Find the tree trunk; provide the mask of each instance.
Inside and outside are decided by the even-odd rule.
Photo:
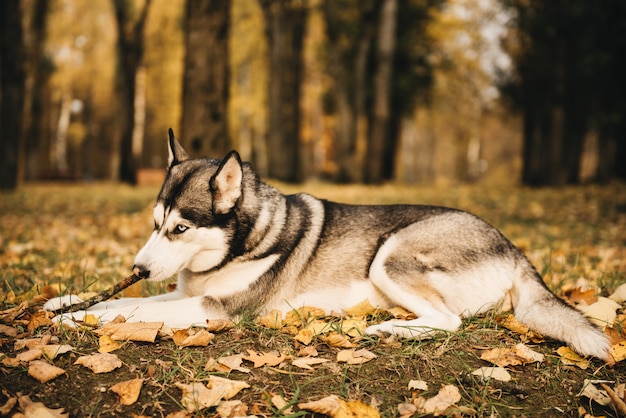
[[[22,138],[22,127],[25,86],[25,79],[22,38],[22,13],[19,0],[2,0],[0,4],[0,190],[11,190],[16,188],[18,184],[19,152],[19,145]]]
[[[300,169],[300,100],[303,60],[302,52],[307,12],[304,2],[300,0],[259,0],[265,17],[269,53],[268,130],[267,136],[269,176],[286,182],[297,182],[302,180],[303,174]]]
[[[116,88],[116,96],[119,102],[117,114],[119,126],[117,149],[119,150],[119,166],[117,171],[119,175],[119,180],[132,184],[137,184],[137,172],[142,157],[134,152],[141,147],[133,146],[133,136],[135,120],[135,97],[137,72],[142,62],[144,43],[144,28],[151,0],[145,0],[144,6],[137,14],[132,12],[135,3],[128,0],[113,0],[117,25],[118,41],[117,40],[118,58]],[[114,162],[117,157],[113,156]]]
[[[229,76],[228,40],[230,13],[230,2],[219,0],[187,0],[185,20],[186,25],[185,42],[186,49],[183,88],[182,120],[180,136],[188,152],[194,157],[203,157],[222,158],[230,149],[232,145],[228,135],[227,116]]]
[[[397,0],[384,0],[381,12],[378,36],[377,65],[374,81],[374,102],[372,122],[367,150],[365,180],[369,183],[376,183],[390,178],[394,171],[387,166],[395,153],[395,143],[390,136],[391,120],[391,100],[393,65],[396,35]]]

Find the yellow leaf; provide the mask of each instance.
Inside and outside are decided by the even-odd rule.
[[[626,357],[626,341],[620,341],[619,343],[615,344],[614,344],[610,347],[609,352],[614,362],[618,362],[623,361]]]
[[[584,370],[588,368],[590,364],[589,360],[583,358],[575,352],[568,347],[563,346],[557,349],[557,353],[561,356],[561,360],[563,364],[568,365],[573,365],[578,367]]]
[[[264,316],[260,316],[256,318],[256,323],[267,328],[272,329],[281,329],[283,326],[282,313],[278,310],[272,310],[270,313]]]
[[[176,385],[182,392],[181,403],[188,413],[192,413],[210,407],[218,405],[218,404],[224,396],[224,391],[219,388],[215,389],[208,389],[205,385],[195,382],[190,384],[176,383]]]
[[[284,322],[285,325],[291,325],[300,326],[304,323],[310,321],[314,319],[320,318],[325,316],[325,311],[319,308],[306,306],[300,308],[289,311],[286,315]]]
[[[367,326],[367,322],[364,320],[348,319],[341,322],[341,331],[346,334],[352,337],[359,337],[365,335],[365,329]]]
[[[51,344],[41,346],[41,350],[43,354],[48,360],[52,360],[58,356],[74,350],[73,346],[65,344],[61,345]]]
[[[496,365],[501,367],[518,365],[536,362],[542,362],[544,358],[542,354],[532,350],[522,343],[518,343],[515,347],[509,348],[496,348],[484,351],[481,355],[481,359],[488,361]]]
[[[55,409],[50,409],[46,407],[43,403],[37,402],[32,402],[28,395],[18,396],[18,400],[19,406],[22,412],[25,417],[38,417],[61,418],[65,418],[69,417],[69,414],[65,413],[63,408]]]
[[[139,378],[117,383],[108,389],[117,394],[120,398],[120,403],[123,405],[131,405],[137,401],[139,397],[142,387],[144,379]]]
[[[211,389],[220,389],[223,393],[223,399],[230,399],[237,395],[240,391],[246,388],[250,388],[249,384],[243,381],[233,380],[213,375],[211,375],[208,382],[207,387]]]
[[[29,332],[32,333],[37,329],[41,327],[46,326],[52,325],[51,318],[55,315],[51,312],[45,311],[39,311],[32,315],[27,327]]]
[[[184,330],[179,330],[174,333],[172,338],[176,345],[180,347],[187,347],[192,346],[203,347],[207,346],[210,341],[215,337],[215,335],[205,330],[183,329]]]
[[[133,340],[131,341],[154,342],[157,336],[159,331],[163,326],[163,322],[142,322],[140,323],[109,323],[95,330],[94,333],[99,336],[106,335],[110,336],[113,340],[122,341]]]
[[[371,305],[370,300],[366,299],[361,302],[351,307],[343,310],[347,315],[352,317],[363,318],[368,315],[372,315],[376,313],[377,309]]]
[[[507,382],[511,380],[511,375],[502,367],[482,367],[475,370],[470,374],[481,377],[484,379],[494,379],[500,381]]]
[[[415,319],[416,315],[412,312],[408,311],[401,307],[395,307],[393,308],[387,309],[387,313],[388,312],[398,319],[407,320]]]
[[[91,314],[88,314],[84,316],[83,320],[83,324],[87,326],[91,326],[94,327],[98,326],[98,319],[95,315]]]
[[[313,339],[314,333],[313,331],[307,328],[308,329],[303,329],[298,331],[298,333],[294,336],[294,340],[295,340],[305,345],[309,345]]]
[[[108,353],[117,350],[121,345],[110,337],[111,336],[105,335],[103,335],[99,337],[99,347],[98,351],[101,353]]]
[[[335,332],[325,335],[320,338],[328,345],[332,347],[347,348],[353,348],[354,344],[348,340],[348,339],[345,335]]]
[[[332,418],[379,418],[381,413],[375,408],[358,401],[351,401],[347,402],[334,395],[329,396],[315,401],[298,404],[298,408],[320,414],[324,414],[329,416]]]
[[[235,324],[232,321],[228,320],[207,320],[206,323],[207,325],[205,329],[210,332],[219,332],[227,330],[233,328]]]

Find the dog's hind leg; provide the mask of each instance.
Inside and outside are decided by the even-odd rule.
[[[414,313],[418,318],[411,320],[392,320],[368,327],[365,332],[370,335],[391,334],[404,338],[415,339],[431,338],[437,331],[455,331],[461,325],[461,318],[446,306],[442,297],[429,283],[426,273],[412,257],[402,260],[397,259],[393,262],[389,261],[389,256],[400,243],[391,238],[380,249],[370,267],[370,278],[391,302]]]

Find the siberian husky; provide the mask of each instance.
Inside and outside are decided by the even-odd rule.
[[[190,159],[170,130],[168,172],[154,207],[154,232],[135,258],[135,267],[147,280],[160,281],[179,275],[175,292],[152,297],[120,299],[95,305],[88,310],[105,322],[121,314],[131,321],[162,321],[173,329],[203,324],[208,319],[237,319],[243,314],[263,314],[275,309],[285,312],[306,305],[337,312],[368,299],[372,305],[382,308],[401,306],[418,317],[411,320],[391,320],[368,327],[366,333],[372,335],[392,335],[412,339],[428,338],[435,330],[456,331],[461,323],[461,318],[481,313],[509,301],[518,320],[542,334],[567,343],[580,354],[606,358],[609,345],[607,337],[580,313],[562,301],[548,289],[535,269],[523,254],[497,230],[478,217],[462,211],[443,207],[411,205],[367,206],[347,205],[319,199],[307,194],[285,195],[260,180],[249,164],[242,162],[234,150],[222,159]],[[67,302],[66,298],[48,301],[46,309],[52,310]],[[81,319],[85,311],[62,315],[57,320]]]

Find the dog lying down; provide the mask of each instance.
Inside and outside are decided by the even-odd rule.
[[[170,130],[168,172],[154,206],[154,231],[135,259],[135,267],[147,280],[160,281],[178,274],[177,288],[173,293],[144,298],[124,298],[97,304],[88,310],[57,316],[58,321],[80,319],[88,312],[107,322],[121,314],[130,321],[161,321],[172,328],[183,328],[212,319],[236,319],[245,313],[264,314],[274,309],[284,312],[306,305],[337,312],[368,299],[373,306],[384,308],[400,306],[416,315],[412,320],[391,320],[368,327],[365,333],[414,339],[427,338],[436,330],[454,331],[461,325],[461,318],[481,313],[498,306],[507,298],[511,301],[517,319],[542,334],[567,343],[580,354],[606,359],[609,347],[608,338],[579,312],[562,301],[549,290],[527,258],[497,230],[474,215],[450,208],[417,205],[361,206],[343,204],[318,199],[307,194],[285,195],[261,181],[250,165],[242,162],[235,151],[220,159],[190,159]],[[67,297],[50,300],[44,309],[55,310],[68,301]]]

